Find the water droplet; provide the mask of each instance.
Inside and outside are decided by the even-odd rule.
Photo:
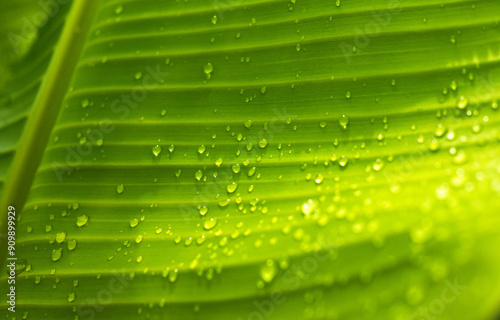
[[[200,215],[204,216],[205,214],[206,216],[207,211],[208,213],[208,208],[205,206],[201,206],[200,211],[199,209]]]
[[[118,5],[115,9],[115,13],[118,15],[122,13],[123,11],[123,7],[122,5]]]
[[[468,105],[468,101],[464,96],[460,96],[457,102],[456,106],[457,108],[462,110],[466,108]]]
[[[228,185],[227,186],[227,192],[230,193],[234,193],[238,187],[238,184],[236,182],[232,182]]]
[[[385,164],[382,160],[378,158],[379,159],[376,159],[372,166],[373,170],[377,172],[381,171],[383,168]]]
[[[67,244],[68,249],[71,251],[75,249],[77,244],[77,241],[73,239],[74,240],[69,240]]]
[[[84,99],[82,102],[82,106],[83,108],[87,108],[90,104],[89,100],[88,99]]]
[[[78,227],[82,227],[82,226],[86,225],[86,224],[88,221],[88,217],[86,215],[82,215],[82,216],[77,217],[77,219],[76,223]]]
[[[211,63],[207,63],[204,67],[204,72],[206,75],[208,80],[209,79],[211,78],[211,74],[213,71],[213,65]]]
[[[346,115],[342,115],[339,119],[339,123],[343,129],[346,129],[348,124],[349,124],[349,119]]]
[[[339,163],[340,167],[346,167],[348,163],[348,160],[343,154],[339,160]]]
[[[211,21],[213,25],[217,24],[218,19],[217,15],[213,15],[215,16],[212,16]]]
[[[244,126],[249,129],[252,125],[253,124],[252,120],[248,120],[244,122]]]
[[[162,149],[159,145],[155,145],[152,149],[152,151],[153,155],[157,157],[161,153]]]
[[[124,185],[123,184],[119,184],[121,185],[118,185],[116,189],[119,194],[123,193],[124,189]]]
[[[176,282],[176,281],[178,277],[178,269],[174,269],[174,270],[171,271],[173,272],[169,272],[168,277],[169,281],[172,283]]]
[[[61,233],[57,233],[56,236],[56,240],[58,243],[62,243],[65,239],[66,237],[66,233],[64,232],[59,232]]]
[[[440,137],[441,137],[445,134],[447,130],[446,129],[443,125],[444,124],[439,123],[436,128],[434,132],[434,135],[439,138]]]
[[[302,205],[301,209],[302,213],[306,216],[310,216],[309,215],[317,210],[317,204],[314,200],[310,199]]]
[[[129,225],[130,223],[130,227],[134,228],[138,225],[139,221],[139,220],[135,218],[131,220],[130,219]]]
[[[316,176],[315,182],[316,184],[320,184],[322,183],[324,179],[323,175],[319,174]]]
[[[223,160],[222,158],[218,158],[215,162],[216,166],[219,167],[222,165],[223,161]]]
[[[216,226],[217,222],[217,218],[211,218],[204,221],[203,226],[205,230],[210,230],[214,228]]]
[[[75,299],[75,293],[73,292],[71,293],[69,293],[68,296],[68,302],[73,302]]]
[[[233,164],[232,167],[232,171],[237,174],[240,172],[240,164],[236,163],[237,164]]]
[[[249,169],[248,172],[248,177],[252,177],[255,173],[256,171],[256,167],[253,167]]]
[[[203,172],[200,170],[199,170],[195,172],[195,179],[199,181],[200,181],[203,176]]]
[[[439,141],[435,139],[432,139],[429,144],[428,147],[429,150],[434,152],[435,151],[439,150],[440,146]]]
[[[278,270],[276,265],[272,259],[268,259],[265,264],[260,270],[260,275],[263,281],[267,283],[268,283],[272,282],[276,275]]]
[[[265,149],[268,143],[266,139],[261,139],[263,140],[259,141],[258,146],[259,144],[259,147],[263,149],[264,147]]]
[[[61,258],[62,254],[62,248],[58,248],[60,249],[53,249],[52,254],[52,259],[53,261],[57,261]]]
[[[198,148],[198,152],[199,154],[203,154],[206,150],[206,146],[202,145],[201,144]]]
[[[267,90],[266,86],[263,86],[260,91],[262,95],[265,95],[267,91]]]

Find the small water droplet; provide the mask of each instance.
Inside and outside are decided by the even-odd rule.
[[[53,249],[52,254],[52,259],[54,262],[59,260],[61,258],[62,254],[62,248],[57,248],[59,249]]]
[[[203,226],[205,230],[210,230],[214,228],[216,226],[217,222],[217,218],[211,218],[204,221]]]
[[[456,106],[457,108],[462,110],[466,108],[468,106],[468,102],[467,98],[463,97],[465,96],[460,96],[457,102]]]
[[[77,217],[77,219],[76,223],[78,227],[82,227],[82,226],[86,225],[86,224],[88,221],[88,216],[84,215]]]
[[[130,219],[129,225],[130,223],[130,227],[134,228],[138,225],[139,221],[139,220],[135,218],[131,220]]]
[[[261,139],[263,140],[260,140],[258,144],[261,149],[266,148],[266,147],[268,143],[266,139]]]
[[[65,239],[66,237],[66,233],[64,232],[60,232],[56,234],[56,240],[58,243],[62,243]]]
[[[267,283],[268,283],[272,282],[276,275],[278,270],[276,265],[272,259],[268,259],[263,267],[261,267],[260,271],[260,275],[263,281]]]
[[[346,115],[342,115],[339,119],[339,123],[343,129],[346,129],[349,123],[349,119]]]
[[[68,249],[71,251],[75,249],[77,244],[77,241],[73,239],[74,240],[69,240],[67,244]]]
[[[116,189],[118,194],[119,194],[123,193],[124,189],[124,185],[123,184],[119,184],[121,185],[118,185]]]
[[[206,146],[202,145],[201,144],[198,148],[198,150],[197,148],[199,154],[203,154],[206,150]]]
[[[155,145],[152,149],[152,151],[153,155],[157,157],[161,153],[162,149],[159,145]]]
[[[201,180],[203,176],[203,172],[201,170],[197,170],[195,173],[195,179],[199,181]]]
[[[309,215],[317,210],[317,203],[311,199],[307,200],[302,206],[301,209],[302,213],[306,216],[310,216]]]
[[[231,182],[231,183],[227,185],[227,192],[230,193],[234,193],[238,187],[238,184],[235,182]]]

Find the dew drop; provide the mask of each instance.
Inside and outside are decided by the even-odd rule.
[[[60,249],[53,249],[52,254],[52,259],[54,262],[59,260],[61,258],[62,254],[62,248],[58,248]]]
[[[199,154],[203,154],[206,150],[206,146],[202,145],[201,144],[198,148],[198,150],[197,150]]]
[[[215,162],[216,166],[219,167],[222,165],[223,161],[223,160],[222,158],[218,158]]]
[[[71,251],[75,249],[77,245],[77,241],[75,240],[69,240],[67,244],[68,249]]]
[[[268,283],[272,282],[276,275],[278,270],[276,265],[272,259],[268,259],[263,267],[261,267],[260,271],[260,275],[263,281],[267,283]]]
[[[468,102],[467,98],[463,97],[465,96],[460,96],[457,102],[456,106],[457,108],[462,110],[466,108],[468,106]]]
[[[87,108],[90,104],[89,100],[88,99],[84,99],[82,102],[82,106],[83,108]]]
[[[302,205],[301,209],[302,213],[306,216],[310,216],[309,215],[317,210],[317,204],[314,200],[310,199],[309,199]]]
[[[139,221],[139,220],[135,218],[131,220],[130,219],[129,225],[130,223],[130,227],[134,228],[138,225]]]
[[[380,159],[378,159],[380,158],[376,159],[372,166],[373,170],[377,172],[381,171],[384,167],[385,163]]]
[[[199,211],[202,216],[206,215],[207,211],[208,213],[208,208],[206,206],[202,206]]]
[[[236,163],[237,164],[233,164],[232,167],[232,171],[237,174],[240,172],[240,164]]]
[[[339,160],[339,163],[340,167],[346,167],[348,163],[348,160],[343,154]]]
[[[230,193],[234,193],[238,187],[238,184],[236,182],[232,182],[228,185],[227,186],[227,192]]]
[[[64,232],[59,232],[61,233],[57,233],[56,236],[56,240],[58,243],[62,243],[65,239],[66,237],[66,233]]]
[[[157,157],[158,156],[159,156],[162,150],[162,149],[159,145],[155,145],[152,149],[152,151],[153,155]]]
[[[124,6],[120,5],[116,7],[115,10],[115,14],[119,15],[120,14],[123,12],[123,7]]]
[[[217,218],[211,218],[204,221],[203,226],[205,230],[210,230],[214,228],[216,226],[217,222]]]
[[[204,72],[206,75],[208,80],[209,79],[211,78],[211,74],[213,71],[213,65],[211,63],[207,63],[204,67]]]
[[[84,215],[77,217],[77,219],[76,223],[78,227],[83,227],[88,221],[88,216]]]
[[[339,123],[343,129],[346,129],[349,123],[349,119],[346,115],[342,115],[339,119]]]
[[[200,170],[199,170],[195,172],[195,179],[199,181],[201,180],[203,176],[203,172]]]
[[[125,185],[122,184],[118,185],[116,189],[118,194],[122,194],[124,190],[124,186]]]

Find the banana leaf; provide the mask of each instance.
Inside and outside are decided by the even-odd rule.
[[[252,319],[413,319],[494,320],[500,300],[500,118],[498,107],[500,83],[500,3],[496,0],[214,0],[120,0],[74,1],[66,13],[57,14],[50,20],[63,29],[53,40],[36,46],[45,36],[42,28],[31,50],[32,58],[13,67],[13,76],[31,73],[29,63],[47,56],[47,65],[36,67],[42,80],[26,103],[12,106],[12,110],[30,109],[16,139],[10,140],[5,128],[1,136],[16,152],[5,162],[1,228],[7,231],[8,211],[16,211],[16,314],[8,310],[13,306],[2,299],[0,306],[5,319]],[[4,237],[0,295],[10,294],[8,248]],[[28,91],[29,81],[8,82],[7,93]]]

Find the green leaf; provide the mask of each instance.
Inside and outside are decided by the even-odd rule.
[[[16,149],[31,111],[45,74],[53,55],[53,51],[59,39],[64,22],[64,19],[71,4],[67,4],[53,9],[57,13],[42,26],[40,30],[41,36],[36,39],[27,53],[20,60],[7,68],[15,70],[14,75],[7,80],[5,87],[0,89],[0,113],[1,117],[0,128],[0,196],[2,194],[9,170],[13,161]],[[13,9],[2,8],[1,11],[5,14],[10,12],[10,16],[22,20],[28,19],[31,15],[25,12],[25,16],[21,19],[16,15],[12,15]],[[7,53],[8,49],[2,49],[2,52]],[[25,182],[26,188],[31,185]],[[55,115],[60,109],[56,108]],[[43,145],[40,153],[43,152]],[[48,126],[49,131],[52,126]],[[39,139],[36,143],[40,143]]]
[[[105,0],[88,4],[76,0],[41,87],[26,129],[4,196],[4,206],[15,202],[18,214],[16,255],[21,263],[16,283],[17,311],[31,319],[195,319],[493,319],[500,299],[500,215],[500,144],[498,103],[500,83],[500,4],[497,0],[471,1],[416,0],[394,1],[269,1],[173,1]],[[69,32],[83,21],[91,26],[77,35]],[[50,123],[60,108],[55,126]],[[7,295],[7,284],[0,291]]]

